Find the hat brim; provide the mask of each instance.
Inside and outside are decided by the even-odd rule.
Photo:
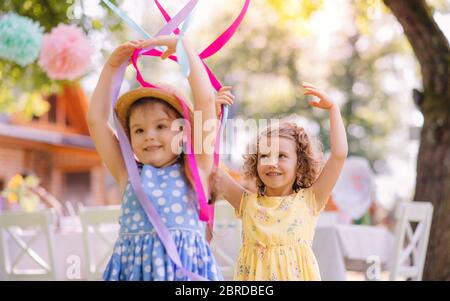
[[[188,108],[189,114],[189,120],[192,125],[193,117],[193,112],[192,105],[187,98],[177,95],[175,91],[172,91],[168,89],[152,88],[139,88],[130,91],[124,94],[118,99],[114,108],[116,114],[122,126],[125,130],[128,128],[127,121],[127,115],[129,109],[133,103],[140,99],[149,97],[159,99],[165,102],[171,106],[184,118],[184,112],[181,104],[178,98],[180,98],[185,103]]]

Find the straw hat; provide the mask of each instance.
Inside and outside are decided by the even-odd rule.
[[[193,106],[189,98],[179,91],[172,87],[167,85],[157,85],[161,88],[140,88],[134,89],[122,95],[117,101],[114,109],[120,122],[126,131],[128,127],[127,123],[127,114],[130,107],[133,103],[142,98],[150,97],[159,99],[165,102],[174,108],[180,115],[184,117],[183,109],[178,99],[182,99],[188,108],[189,112],[189,120],[192,125],[193,119]]]

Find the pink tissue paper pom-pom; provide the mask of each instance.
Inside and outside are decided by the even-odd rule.
[[[46,72],[49,78],[56,80],[73,80],[79,77],[85,72],[91,61],[91,57],[93,50],[91,43],[81,29],[74,25],[59,24],[57,27],[53,28],[50,34],[43,35],[42,46],[39,59],[39,64]]]

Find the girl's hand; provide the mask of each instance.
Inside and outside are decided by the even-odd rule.
[[[234,209],[238,210],[240,207],[241,200],[244,193],[252,193],[248,191],[235,179],[223,168],[214,168],[210,174],[209,183],[209,187],[211,192],[212,198],[212,202],[209,203],[214,203],[215,200],[220,199],[228,201],[232,205]]]
[[[231,92],[232,87],[230,86],[223,86],[218,92],[216,96],[215,102],[216,108],[217,118],[221,117],[220,116],[222,105],[232,105],[234,102],[235,97]]]
[[[144,48],[149,44],[151,40],[138,40],[134,41],[130,41],[123,44],[122,44],[115,49],[109,58],[107,62],[108,65],[114,68],[118,68],[119,67],[124,63],[129,60],[131,56],[136,49]]]
[[[161,59],[165,59],[176,52],[176,48],[178,40],[178,36],[170,35],[163,35],[155,37],[153,40],[148,40],[149,44],[142,48],[146,48],[151,46],[155,47],[156,46],[163,46],[167,47],[166,51],[161,55]]]
[[[223,170],[219,167],[213,170],[210,175],[209,182],[209,187],[210,187],[212,203],[214,203],[216,199],[222,196],[223,192],[221,184],[225,180],[224,177],[225,175]]]
[[[122,44],[116,48],[108,59],[107,64],[114,68],[118,68],[125,62],[129,60],[133,53],[137,49],[143,49],[151,47],[162,46],[166,46],[167,49],[161,56],[162,59],[166,59],[171,55],[176,52],[176,45],[179,37],[173,36],[159,36],[153,39],[130,41]]]
[[[311,100],[308,101],[310,105],[320,108],[328,110],[332,108],[334,104],[335,103],[331,100],[329,98],[325,93],[317,89],[314,85],[304,82],[303,81],[302,85],[305,90],[304,95],[311,95],[315,96],[319,98],[318,102]]]

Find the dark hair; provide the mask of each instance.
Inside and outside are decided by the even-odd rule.
[[[127,113],[126,114],[126,126],[125,131],[128,136],[129,140],[131,136],[130,133],[130,119],[132,112],[136,110],[136,109],[145,105],[152,104],[157,104],[155,103],[161,104],[165,108],[165,112],[170,116],[171,115],[175,115],[175,118],[182,118],[182,117],[174,107],[163,100],[158,98],[152,97],[145,97],[139,99],[132,104],[128,109]]]
[[[164,106],[165,111],[169,116],[173,115],[176,119],[179,118],[183,118],[179,112],[171,105],[165,101],[159,98],[151,97],[145,97],[139,99],[132,104],[129,108],[126,115],[126,126],[125,130],[129,140],[131,143],[130,126],[130,117],[133,111],[145,105],[158,103]],[[180,156],[180,162],[183,168],[184,175],[188,181],[193,191],[195,190],[195,187],[192,175],[188,164],[186,159],[186,155],[182,153],[182,156]],[[138,165],[138,167],[142,167],[144,165],[140,162],[136,161]]]

